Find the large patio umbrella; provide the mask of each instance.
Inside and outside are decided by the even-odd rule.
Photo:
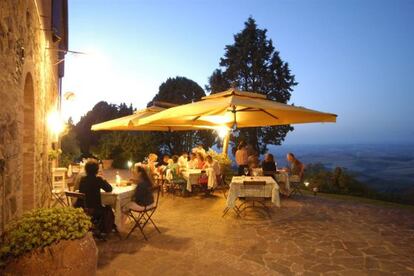
[[[91,130],[96,131],[106,130],[115,131],[171,131],[194,130],[207,129],[211,129],[214,127],[208,126],[193,125],[189,122],[181,125],[168,125],[160,123],[154,125],[150,124],[139,124],[142,119],[166,109],[158,106],[152,106],[150,107],[136,111],[134,114],[104,122],[92,125]]]
[[[199,101],[166,109],[153,115],[144,118],[139,121],[139,124],[155,126],[160,125],[167,125],[171,127],[183,125],[187,124],[205,126],[234,128],[257,127],[306,123],[327,122],[336,122],[337,115],[281,103],[267,99],[265,95],[257,93],[245,92],[232,88],[223,92],[204,97]],[[224,153],[226,150],[228,141],[224,141],[225,146]]]

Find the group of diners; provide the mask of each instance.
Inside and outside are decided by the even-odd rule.
[[[201,145],[200,145],[192,149],[191,153],[183,152],[179,155],[172,155],[164,154],[160,162],[158,162],[158,155],[154,153],[150,153],[144,162],[135,164],[136,167],[144,167],[152,179],[157,179],[168,180],[180,185],[183,193],[185,193],[187,183],[188,173],[192,170],[199,170],[204,171],[209,169],[213,171],[214,175],[219,178],[221,174],[221,169],[218,161],[213,159],[213,157],[207,153]],[[199,180],[199,184],[205,189],[207,189],[207,178],[206,174],[202,174]]]
[[[273,154],[269,153],[265,154],[262,162],[260,161],[259,156],[256,151],[252,150],[250,146],[243,141],[241,141],[238,146],[235,155],[236,163],[238,167],[238,175],[253,175],[254,170],[260,168],[264,176],[272,176],[274,179],[278,173],[282,172],[286,173],[290,176],[298,176],[300,180],[304,178],[303,177],[305,167],[303,163],[297,159],[293,153],[288,153],[286,157],[288,165],[288,167],[278,168],[276,159],[274,158]],[[281,189],[284,190],[286,189],[286,183],[279,183],[280,181],[278,183]],[[289,191],[284,191],[286,195]]]
[[[113,188],[102,176],[98,175],[99,169],[99,163],[94,159],[88,159],[84,165],[85,175],[81,177],[79,184],[79,193],[85,194],[83,199],[78,199],[75,203],[75,207],[81,207],[85,209],[89,215],[91,215],[94,221],[100,221],[100,234],[106,234],[112,230],[107,228],[108,222],[104,220],[113,219],[113,215],[111,207],[102,205],[101,194],[101,190],[108,192],[112,192]],[[133,200],[123,207],[123,211],[126,213],[131,209],[137,211],[142,211],[151,208],[154,204],[153,188],[154,184],[144,167],[138,166],[134,168],[134,176],[131,180],[136,186],[134,193]],[[116,230],[115,224],[113,224],[111,229]],[[111,215],[107,216],[109,212]]]

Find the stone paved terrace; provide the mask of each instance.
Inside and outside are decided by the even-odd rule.
[[[357,202],[309,196],[299,197],[295,199],[282,199],[282,208],[275,209],[271,221],[253,213],[248,215],[245,219],[237,219],[232,213],[221,219],[221,215],[225,202],[221,194],[213,197],[197,197],[181,198],[168,195],[161,198],[158,212],[155,216],[155,220],[163,234],[157,233],[151,226],[146,229],[150,241],[145,241],[138,230],[127,240],[119,240],[118,236],[113,236],[106,242],[98,242],[99,252],[98,275],[284,275],[387,275],[391,274],[404,275],[414,275],[414,209],[371,205]]]

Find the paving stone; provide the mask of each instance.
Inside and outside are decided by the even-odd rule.
[[[121,240],[116,236],[110,236],[107,242],[98,242],[99,254],[98,275],[225,275],[321,275],[388,275],[393,272],[403,275],[414,275],[414,250],[412,245],[414,241],[414,213],[403,210],[311,197],[282,200],[282,209],[275,208],[271,220],[252,213],[245,219],[238,219],[232,213],[221,219],[222,211],[225,205],[225,199],[219,196],[213,196],[209,198],[197,197],[180,198],[166,195],[160,199],[160,206],[153,218],[161,230],[161,235],[150,225],[144,229],[150,240],[145,241],[138,230],[127,240]]]

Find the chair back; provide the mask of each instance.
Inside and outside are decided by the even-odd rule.
[[[250,181],[246,180],[248,181],[243,181],[243,186],[255,187],[259,187],[264,186],[266,185],[266,181]]]
[[[67,168],[54,168],[52,172],[52,182],[53,192],[56,193],[62,193],[67,189],[66,176]]]
[[[158,185],[153,188],[153,193],[156,193],[155,206],[156,209],[158,206],[159,199],[161,191],[161,185]]]
[[[251,198],[264,197],[266,181],[244,181],[242,186],[241,187],[244,193],[244,196],[247,198]]]
[[[65,191],[65,195],[67,200],[67,204],[70,206],[73,206],[74,201],[75,202],[80,205],[78,206],[80,207],[84,207],[84,204],[85,194],[83,193],[69,191]]]
[[[289,177],[289,181],[293,183],[300,183],[302,180],[300,175],[290,175]]]
[[[270,176],[274,177],[274,176],[276,173],[276,171],[263,171],[263,175],[266,176]]]

